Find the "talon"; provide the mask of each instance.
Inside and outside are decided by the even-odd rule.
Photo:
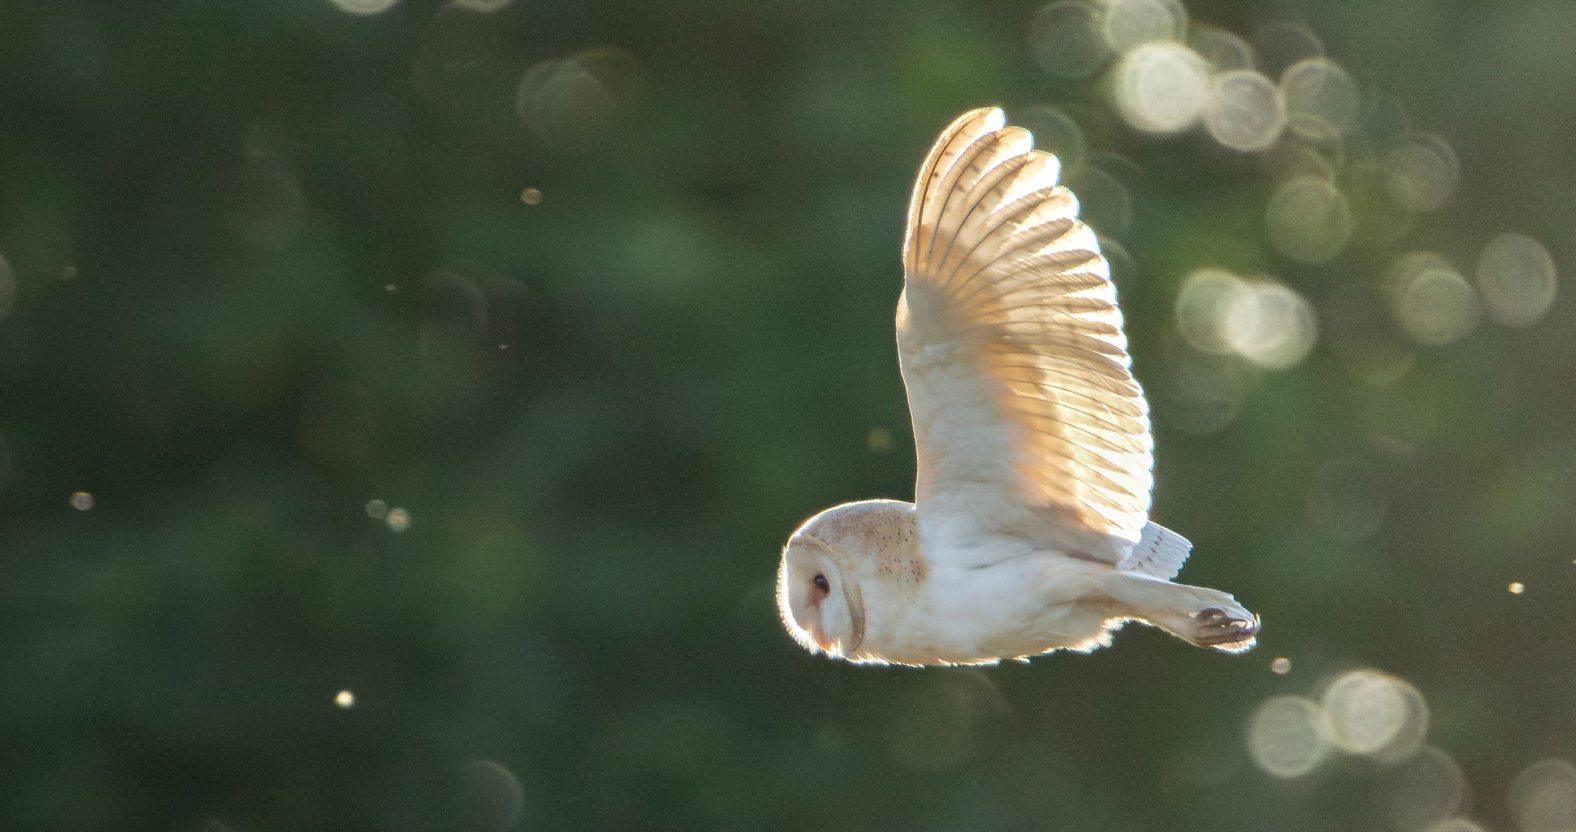
[[[1240,645],[1244,648],[1251,644],[1258,630],[1257,616],[1250,616],[1246,618],[1234,616],[1218,608],[1208,608],[1193,614],[1198,624],[1198,631],[1194,640],[1198,645],[1226,649]]]

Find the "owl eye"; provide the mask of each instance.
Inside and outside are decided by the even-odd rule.
[[[814,584],[821,592],[829,592],[829,582],[823,574],[816,574],[813,579]]]

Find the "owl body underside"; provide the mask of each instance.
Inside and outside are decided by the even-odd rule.
[[[838,553],[848,572],[838,577],[859,587],[864,612],[863,638],[846,653],[839,644],[823,651],[852,662],[921,665],[987,664],[1063,650],[1086,651],[1109,645],[1113,632],[1130,620],[1150,624],[1191,642],[1233,651],[1251,646],[1251,635],[1228,639],[1219,622],[1199,621],[1200,610],[1226,609],[1228,618],[1241,622],[1253,617],[1222,592],[1170,582],[1142,569],[1176,571],[1187,552],[1160,536],[1173,534],[1157,525],[1121,564],[1110,564],[1047,547],[1044,543],[1011,533],[975,535],[966,539],[948,533],[943,523],[928,524],[913,504],[891,500],[871,500],[842,504],[809,519],[789,543],[809,541]]]
[[[909,603],[886,603],[879,588],[872,595],[866,637],[849,661],[909,664],[986,664],[1008,659],[1021,659],[1062,649],[1084,651],[1109,644],[1111,630],[1124,621],[1100,599],[1079,597],[1051,598],[1054,586],[1086,581],[1079,564],[1054,553],[1033,551],[1017,555],[1008,554],[994,564],[972,567],[947,566],[929,571],[923,585]],[[1009,541],[1003,541],[1003,549],[1017,548]]]

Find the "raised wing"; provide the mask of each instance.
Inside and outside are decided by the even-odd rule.
[[[980,109],[961,116],[939,138],[919,172],[910,206],[904,250],[905,289],[896,314],[900,359],[911,410],[918,454],[916,498],[922,532],[966,562],[972,545],[1010,535],[1075,555],[1119,564],[1138,541],[1150,507],[1152,448],[1147,404],[1131,370],[1110,272],[1093,232],[1077,219],[1077,200],[1057,182],[1060,167],[1054,156],[1032,149],[1032,136],[1021,128],[1005,126],[1000,109]]]

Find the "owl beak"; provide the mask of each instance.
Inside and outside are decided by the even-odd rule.
[[[846,645],[839,643],[839,654],[845,657],[851,656],[861,645],[865,636],[865,618],[862,597],[857,588],[845,581],[843,587],[845,603],[850,615],[853,632],[852,643]]]
[[[864,623],[862,610],[852,616],[852,622],[854,631],[852,643],[845,643],[841,640],[827,636],[824,628],[818,628],[812,632],[812,640],[822,651],[830,655],[848,657],[861,645],[864,637]]]
[[[826,613],[824,606],[818,604],[816,613],[818,626],[811,629],[812,640],[824,653],[834,654],[834,650],[838,645],[838,640],[832,638],[826,634],[827,630],[825,619]]]
[[[813,636],[816,646],[831,656],[838,656],[847,657],[852,656],[860,644],[865,644],[865,620],[864,611],[860,610],[853,616],[854,632],[854,640],[847,644],[843,643],[842,638],[830,638],[823,634],[826,630],[819,630]]]

